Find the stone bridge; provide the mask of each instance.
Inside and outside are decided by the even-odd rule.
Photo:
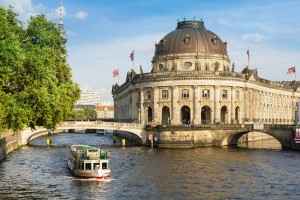
[[[67,122],[64,122],[59,125],[55,131],[48,130],[44,128],[40,127],[36,127],[35,131],[29,128],[25,129],[21,134],[21,144],[24,145],[28,144],[30,141],[38,137],[45,135],[47,135],[49,131],[53,133],[53,132],[56,133],[70,131],[78,130],[82,131],[89,129],[95,129],[116,130],[119,134],[122,133],[122,136],[130,138],[134,137],[136,142],[144,144],[146,141],[146,134],[144,130],[143,131],[143,126],[139,124],[129,123],[103,122],[105,121],[71,121]]]
[[[293,135],[295,126],[291,125],[280,125],[260,124],[260,126],[256,126],[252,124],[246,124],[242,125],[238,124],[233,125],[227,124],[177,125],[161,126],[163,125],[152,126],[148,125],[144,126],[140,124],[97,121],[68,121],[70,122],[65,122],[59,125],[55,132],[62,132],[78,130],[97,129],[116,130],[116,133],[125,138],[133,138],[141,144],[150,144],[149,137],[151,135],[158,138],[157,145],[161,147],[186,147],[209,146],[220,146],[237,145],[239,138],[243,135],[254,131],[264,133],[272,136],[277,140],[278,140],[283,148],[290,148],[293,144]],[[48,134],[48,130],[42,128],[38,128],[35,130],[25,129],[22,134],[22,144],[25,145],[30,141],[42,135]]]
[[[270,135],[280,142],[282,148],[288,148],[292,147],[293,143],[293,135],[295,126],[291,125],[279,125],[261,124],[258,127],[253,124],[233,124],[235,125],[227,124],[209,124],[205,125],[204,124],[200,125],[190,125],[168,126],[161,126],[161,125],[153,127],[147,126],[144,128],[149,132],[146,134],[151,134],[158,137],[159,139],[158,145],[161,147],[186,147],[209,146],[222,146],[237,145],[239,138],[243,135],[253,131],[258,132],[264,133]]]

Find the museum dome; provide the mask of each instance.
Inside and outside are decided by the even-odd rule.
[[[217,54],[222,55],[227,57],[227,43],[222,41],[216,34],[206,29],[203,21],[187,20],[186,22],[185,20],[177,23],[177,28],[173,31],[164,36],[156,46],[155,53],[155,57],[160,56],[173,54],[195,53],[200,54]]]

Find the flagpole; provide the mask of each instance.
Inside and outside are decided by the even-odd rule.
[[[118,86],[119,84],[119,67],[118,69]]]
[[[296,65],[295,67],[295,84],[296,82]]]

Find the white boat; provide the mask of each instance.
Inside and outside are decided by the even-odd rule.
[[[68,166],[71,171],[75,176],[83,178],[90,178],[105,179],[109,177],[111,173],[111,169],[109,167],[109,162],[110,152],[108,151],[104,151],[97,147],[94,147],[86,145],[72,145],[70,148],[70,156],[68,162]]]
[[[104,135],[105,131],[104,129],[97,129],[96,132],[98,136],[100,135]]]

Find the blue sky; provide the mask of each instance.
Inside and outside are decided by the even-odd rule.
[[[114,69],[119,69],[120,73],[119,82],[124,83],[127,73],[133,67],[129,55],[134,48],[135,54],[135,69],[139,69],[139,65],[143,66],[144,72],[149,72],[151,68],[151,61],[154,54],[154,46],[162,37],[176,28],[177,20],[185,18],[190,19],[194,17],[199,20],[203,18],[207,29],[217,34],[223,41],[227,41],[228,52],[231,62],[230,66],[234,61],[237,71],[241,71],[247,62],[246,49],[250,48],[250,68],[257,68],[259,77],[275,81],[288,80],[293,80],[296,76],[287,74],[287,68],[296,66],[297,81],[300,68],[300,17],[299,13],[300,7],[300,0],[253,0],[249,1],[243,0],[153,0],[63,0],[64,13],[63,20],[68,39],[67,45],[68,55],[68,61],[72,69],[73,79],[85,90],[89,85],[92,90],[102,92],[104,99],[111,100],[111,85],[119,80],[111,76]],[[9,4],[13,5],[15,11],[19,13],[22,21],[28,20],[30,15],[43,14],[50,20],[59,23],[59,8],[60,0],[0,0],[0,5],[7,8]]]

